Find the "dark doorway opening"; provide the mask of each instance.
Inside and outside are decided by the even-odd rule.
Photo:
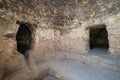
[[[26,24],[20,24],[20,26],[17,33],[16,37],[17,43],[17,51],[21,53],[25,56],[26,56],[26,52],[29,50],[30,50],[31,45],[31,41],[32,37],[31,36],[31,32],[29,28],[29,27],[31,27]]]
[[[109,47],[108,35],[107,31],[105,27],[101,27],[103,28],[94,28],[90,29],[90,49],[99,48],[101,48],[108,49]]]

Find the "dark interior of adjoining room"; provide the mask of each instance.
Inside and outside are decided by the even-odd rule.
[[[17,51],[23,54],[23,55],[30,49],[31,45],[31,41],[32,37],[31,36],[31,32],[28,25],[26,24],[21,24],[19,27],[18,31],[16,35],[17,47]]]
[[[106,27],[102,27],[100,28],[96,28],[90,29],[90,49],[99,48],[104,49],[108,49],[109,47],[108,34],[107,29],[106,31]]]

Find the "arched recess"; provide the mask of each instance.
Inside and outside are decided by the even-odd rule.
[[[109,47],[109,43],[108,34],[106,27],[108,27],[104,24],[100,25],[98,25],[90,27],[89,28],[89,47],[91,50],[96,48],[107,49],[108,51]]]
[[[17,32],[16,36],[17,46],[17,51],[21,53],[25,56],[25,54],[29,49],[30,51],[32,44],[31,46],[32,42],[32,33],[30,29],[30,25],[22,23],[21,25],[20,23],[20,25]]]

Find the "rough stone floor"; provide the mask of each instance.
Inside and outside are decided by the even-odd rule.
[[[15,73],[5,79],[6,80],[120,80],[120,59],[109,55],[108,57],[107,54],[103,56],[102,54],[100,55],[95,54],[91,53],[83,52],[84,53],[77,52],[59,51],[52,51],[48,53],[47,52],[46,59],[48,59],[48,61],[44,62],[36,63],[38,64],[33,64],[31,63],[29,68],[30,68],[29,70],[25,69],[21,71]],[[96,51],[91,51],[94,52]]]
[[[45,63],[41,66],[45,68],[45,66],[49,66],[49,75],[54,75],[52,76],[48,76],[49,77],[47,77],[42,80],[56,80],[53,76],[58,78],[58,80],[116,80],[120,80],[120,58],[118,57],[116,57],[108,55],[107,50],[101,49],[103,50],[99,49],[95,49],[93,50],[88,53],[82,53],[82,54],[75,52],[70,52],[58,51],[53,53],[58,54],[56,58],[58,58],[58,55],[61,54],[62,56],[62,57],[66,59],[67,60],[62,61],[47,63]],[[66,55],[64,57],[62,54]],[[97,51],[98,53],[98,54],[96,53]]]
[[[87,64],[82,63],[78,61],[65,60],[67,61],[58,62],[48,63],[49,65],[49,75],[53,75],[61,80],[120,80],[120,73],[119,71],[115,71],[110,69],[104,68],[100,66],[98,66]],[[51,78],[49,77],[43,80],[56,80],[56,79],[51,77]],[[45,65],[43,65],[45,68],[46,63]]]

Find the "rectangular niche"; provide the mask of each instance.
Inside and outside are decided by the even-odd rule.
[[[90,31],[89,34],[89,44],[90,50],[97,49],[95,48],[99,49],[97,48],[102,49],[107,49],[107,52],[109,47],[108,33],[106,27],[106,25],[98,25],[96,26],[90,27],[89,30]]]

